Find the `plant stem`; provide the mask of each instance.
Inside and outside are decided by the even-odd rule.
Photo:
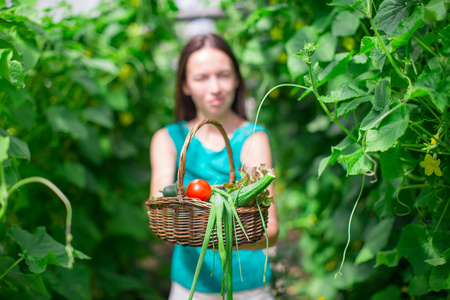
[[[407,80],[408,82],[408,86],[411,87],[412,85],[411,81],[408,76],[404,75],[400,70],[387,48],[378,31],[374,23],[372,18],[369,18],[370,23],[376,35],[379,42],[383,49],[388,59],[393,67],[395,71],[399,76],[399,77]],[[409,93],[407,93],[406,95],[405,93],[405,98],[408,94],[408,98],[405,100],[409,99]]]
[[[274,87],[267,92],[261,101],[258,107],[255,118],[254,124],[253,133],[255,132],[258,119],[262,106],[269,94],[274,90],[280,87],[293,87],[302,88],[306,90],[311,90],[311,88],[304,86],[303,86],[296,84],[292,84],[286,83],[288,84],[280,84]],[[250,145],[248,148],[243,160],[242,161],[242,166],[243,166],[252,144],[254,135],[252,133],[250,141]]]
[[[357,142],[357,138],[344,126],[340,123],[338,119],[333,117],[333,116],[325,104],[322,100],[320,95],[318,92],[315,81],[313,79],[312,74],[312,70],[311,65],[308,65],[309,72],[309,76],[311,81],[312,86],[312,90],[320,104],[322,108],[330,119],[331,120],[337,125],[351,138],[356,142]]]
[[[25,256],[24,255],[21,257],[12,264],[1,276],[0,274],[0,280],[2,280],[4,276],[8,273],[17,265],[23,260],[25,259]]]
[[[363,176],[362,184],[361,185],[361,189],[357,199],[351,212],[349,220],[348,227],[347,232],[348,230],[348,236],[347,243],[344,250],[343,255],[342,261],[340,267],[338,271],[335,275],[335,278],[337,278],[337,276],[342,275],[341,271],[345,260],[346,252],[350,243],[351,237],[351,225],[354,213],[361,197],[363,191],[365,179],[365,176]]]
[[[447,199],[447,203],[442,213],[434,231],[435,232],[436,232],[441,223],[446,212],[448,208],[450,201],[450,199]],[[437,195],[436,196],[436,197],[440,198]],[[437,192],[435,193],[437,194]]]
[[[433,56],[438,57],[438,55],[420,39],[415,36],[416,35],[411,36],[419,43],[422,48],[432,54]]]
[[[8,204],[8,196],[6,188],[5,177],[3,167],[3,165],[1,165],[0,168],[0,206],[1,204],[0,213],[0,220],[1,220],[6,212],[6,211]]]
[[[73,252],[73,248],[71,246],[72,237],[71,232],[72,210],[71,204],[69,200],[59,188],[49,180],[45,178],[36,176],[32,177],[25,178],[19,181],[9,189],[8,194],[7,192],[8,197],[13,193],[23,186],[30,183],[41,183],[49,188],[61,199],[64,204],[66,208],[66,226],[65,237],[66,245],[65,249],[68,256],[68,268],[71,269],[74,262]]]

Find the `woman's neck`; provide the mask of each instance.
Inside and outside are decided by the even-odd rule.
[[[202,126],[195,134],[196,138],[201,142],[204,147],[217,151],[219,151],[225,147],[225,142],[219,130],[213,125],[207,124],[209,125]],[[213,119],[221,124],[227,134],[228,138],[232,137],[236,129],[243,125],[247,121],[233,112],[225,118],[219,118]],[[205,119],[202,115],[197,115],[197,117],[193,119],[188,122],[188,127],[192,128],[199,122]]]
[[[196,124],[201,121],[205,119],[213,119],[221,124],[227,134],[229,135],[233,134],[236,129],[247,121],[241,117],[234,112],[230,110],[228,113],[222,116],[218,116],[210,117],[199,114],[192,120],[189,122],[191,129]],[[202,131],[206,132],[218,133],[217,129],[213,128],[213,126],[205,126],[201,128],[207,129]]]

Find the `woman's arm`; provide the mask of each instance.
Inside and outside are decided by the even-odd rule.
[[[176,169],[177,153],[173,140],[171,139],[167,129],[163,128],[155,133],[152,139],[150,149],[151,178],[150,187],[150,197],[158,197],[162,196],[161,191],[164,187],[173,183]]]
[[[241,153],[241,161],[243,161],[244,165],[250,167],[256,166],[257,167],[262,164],[266,164],[267,166],[272,167],[272,157],[268,135],[263,132],[256,132],[254,135],[249,137],[244,143]],[[273,246],[275,244],[278,234],[278,221],[275,203],[275,197],[273,202],[269,209],[267,233],[268,232],[269,246]],[[264,234],[263,238],[255,243],[242,245],[239,249],[244,250],[257,250],[266,248],[266,238]],[[270,195],[274,197],[273,183],[268,188]]]

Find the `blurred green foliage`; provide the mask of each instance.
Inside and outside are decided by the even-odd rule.
[[[449,290],[448,237],[450,227],[448,147],[449,131],[449,46],[448,1],[380,1],[334,0],[332,6],[322,1],[244,1],[222,0],[221,4],[226,17],[215,20],[219,31],[231,44],[242,64],[242,71],[248,85],[249,118],[254,121],[257,107],[268,91],[279,84],[292,83],[305,86],[313,92],[297,87],[281,87],[273,90],[263,102],[258,120],[270,132],[277,175],[276,194],[280,225],[280,243],[272,259],[276,277],[274,284],[279,299],[404,299],[446,299]],[[185,38],[177,31],[185,22],[176,18],[178,9],[172,1],[114,1],[101,4],[98,16],[68,16],[59,21],[36,12],[33,1],[13,1],[14,6],[0,8],[0,136],[10,137],[9,158],[3,162],[6,184],[11,186],[22,178],[41,176],[53,181],[70,199],[73,209],[72,231],[74,248],[89,256],[90,260],[76,260],[72,270],[51,263],[40,273],[20,262],[0,280],[0,297],[19,299],[166,299],[169,286],[170,251],[148,228],[145,201],[148,196],[150,173],[148,153],[151,136],[157,129],[173,121],[175,65]],[[11,196],[6,214],[0,221],[0,274],[20,259],[21,248],[12,237],[18,229],[28,232],[42,232],[42,225],[57,242],[62,243],[65,229],[65,210],[55,195],[39,186],[31,185],[22,188]],[[439,156],[442,176],[428,175],[420,164],[428,153]],[[379,119],[380,130],[389,125],[392,130],[371,141],[367,133],[378,134],[378,127],[367,126]],[[300,51],[310,42],[318,47],[311,57]],[[394,113],[393,104],[408,102],[402,114]],[[352,219],[350,244],[346,248],[350,215],[358,200]],[[345,249],[347,250],[341,276],[336,277]],[[381,124],[380,113],[396,116]],[[379,39],[389,44],[388,56]],[[359,138],[349,143],[348,133]],[[403,76],[410,78],[410,89]],[[379,29],[380,39],[372,29]],[[395,141],[388,145],[387,136]]]

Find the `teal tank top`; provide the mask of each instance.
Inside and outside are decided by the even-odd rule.
[[[220,151],[214,151],[203,147],[199,140],[194,136],[186,152],[186,159],[184,185],[197,178],[201,178],[212,184],[221,184],[228,181],[230,171],[227,151],[225,147]],[[240,250],[233,252],[233,291],[240,291],[258,288],[272,281],[272,271],[268,263],[265,283],[263,280],[265,260],[265,253],[261,250]],[[172,255],[171,272],[171,279],[188,289],[191,287],[201,247],[184,246],[176,244]],[[221,261],[218,251],[208,250],[207,251],[196,287],[196,291],[207,293],[221,293],[222,276]],[[244,141],[252,134],[255,123],[247,122],[235,130],[234,134],[230,139],[237,181],[241,178],[237,169],[241,167],[241,151]],[[179,163],[179,156],[186,137],[189,132],[186,121],[183,121],[166,126],[170,136],[174,142],[177,150],[177,167]],[[255,132],[266,131],[263,127],[257,125]],[[242,272],[242,281],[239,269],[239,258]]]

